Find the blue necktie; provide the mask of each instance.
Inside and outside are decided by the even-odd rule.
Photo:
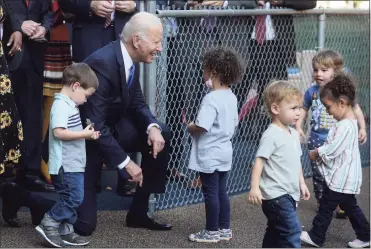
[[[134,64],[130,67],[129,72],[129,76],[127,84],[129,89],[130,89],[130,88],[132,84],[134,79],[135,66]]]

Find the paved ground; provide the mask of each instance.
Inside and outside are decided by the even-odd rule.
[[[162,232],[150,231],[143,229],[129,229],[124,226],[124,218],[125,212],[121,211],[99,211],[99,225],[95,234],[91,238],[90,247],[137,247],[164,247],[168,248],[173,247],[236,247],[240,248],[253,247],[260,247],[264,233],[266,220],[260,208],[248,204],[246,198],[246,194],[231,198],[232,216],[232,227],[234,234],[233,240],[229,242],[221,242],[217,244],[200,244],[187,241],[187,236],[191,233],[197,231],[203,227],[204,223],[204,209],[203,205],[194,205],[165,211],[157,212],[156,215],[159,219],[170,221],[174,226],[173,230],[168,232]],[[20,215],[23,225],[21,228],[9,228],[1,219],[0,223],[1,247],[13,247],[17,248],[32,247],[41,247],[45,246],[42,239],[37,235],[30,221],[30,217],[28,212],[21,212]],[[328,232],[328,237],[324,247],[335,247],[339,248],[346,247],[348,241],[354,239],[354,233],[348,220],[336,220],[334,219]],[[359,203],[365,214],[368,219],[370,218],[370,172],[368,167],[363,170],[364,176],[362,192],[358,197]],[[313,218],[315,214],[316,203],[313,198],[309,201],[301,202],[297,211],[304,229],[309,229]],[[311,187],[311,182],[307,180],[308,186]]]

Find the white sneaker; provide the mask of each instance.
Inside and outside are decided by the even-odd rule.
[[[219,229],[220,236],[220,240],[224,240],[227,241],[231,240],[233,236],[232,235],[232,230],[230,229]]]
[[[304,231],[301,233],[300,240],[306,243],[315,247],[320,247],[320,246],[313,242],[308,233]]]
[[[196,233],[190,235],[189,238],[190,241],[208,243],[216,243],[220,241],[220,236],[219,231],[215,231],[201,230],[200,232]]]
[[[348,243],[348,246],[352,248],[362,248],[369,247],[370,245],[370,241],[362,241],[358,239],[356,239]]]

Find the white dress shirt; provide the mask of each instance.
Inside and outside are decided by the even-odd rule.
[[[121,41],[120,43],[125,69],[126,82],[128,82],[130,71],[130,69],[133,64],[133,62],[125,46]],[[124,168],[129,162],[130,161],[130,157],[128,155],[127,158],[120,164],[117,167],[120,169]],[[160,129],[161,130],[160,126],[159,125],[155,123],[151,123],[147,128],[147,134],[148,134],[150,129],[154,126]],[[135,69],[138,70],[140,69]]]

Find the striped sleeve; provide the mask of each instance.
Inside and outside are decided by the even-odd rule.
[[[321,158],[326,165],[329,166],[333,165],[331,162],[339,156],[347,149],[348,145],[348,143],[344,141],[351,138],[348,137],[351,135],[351,125],[350,121],[348,122],[344,122],[340,124],[339,123],[332,128],[330,129],[336,129],[332,132],[329,132],[333,135],[329,136],[325,144],[322,146],[318,148],[318,153]]]

